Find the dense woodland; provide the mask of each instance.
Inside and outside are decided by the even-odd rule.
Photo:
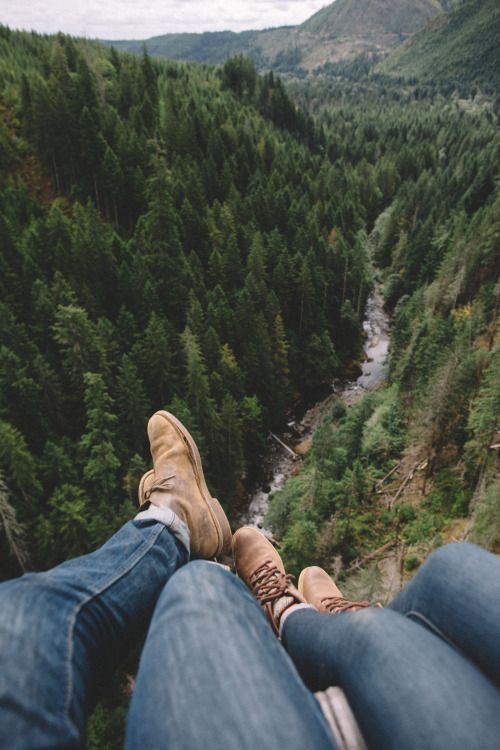
[[[453,522],[472,516],[474,524],[469,537],[496,551],[500,550],[500,486],[497,457],[500,420],[500,355],[498,323],[500,255],[500,193],[499,188],[500,138],[497,115],[487,102],[479,106],[475,90],[468,101],[434,95],[429,100],[419,87],[390,88],[365,78],[363,84],[320,79],[313,85],[295,87],[295,94],[324,125],[330,159],[347,161],[363,179],[362,199],[368,222],[370,252],[384,286],[385,301],[393,322],[387,387],[366,397],[349,411],[338,401],[315,436],[313,448],[302,471],[273,500],[266,520],[282,542],[282,551],[289,568],[297,572],[305,565],[321,562],[328,568],[346,571],[350,563],[396,538],[406,546],[405,568],[411,572],[435,546],[452,537]],[[391,503],[404,479],[400,471],[393,475],[397,482],[386,492],[380,492],[380,481],[399,464],[408,471],[422,465],[414,492],[402,495],[403,502]]]
[[[263,458],[268,428],[279,430],[299,399],[309,399],[344,374],[361,353],[363,309],[375,278],[382,283],[393,325],[388,384],[347,410],[339,400],[326,417],[300,472],[272,499],[268,519],[292,573],[313,562],[340,569],[396,536],[407,544],[406,570],[415,569],[455,518],[474,517],[472,537],[493,550],[500,546],[498,463],[493,445],[499,442],[500,356],[497,326],[500,260],[500,139],[496,106],[476,89],[454,93],[413,83],[390,82],[353,69],[291,85],[288,90],[272,73],[257,77],[252,62],[238,56],[215,68],[129,55],[64,36],[47,37],[0,29],[0,577],[48,566],[96,547],[133,514],[138,480],[150,463],[145,429],[149,415],[158,408],[172,409],[188,426],[200,444],[210,486],[231,514],[240,506]],[[424,490],[418,500],[382,505],[376,484],[400,463],[423,465]],[[113,711],[100,706],[91,725],[89,747],[119,747],[123,708],[112,698]]]
[[[145,426],[152,411],[167,406],[184,420],[200,442],[210,482],[229,510],[241,491],[241,477],[259,461],[268,426],[279,426],[296,397],[330,381],[361,348],[360,321],[372,278],[363,238],[366,219],[360,179],[346,160],[332,161],[325,153],[322,132],[290,102],[280,81],[270,75],[258,79],[252,64],[239,57],[218,70],[127,56],[62,36],[50,38],[2,29],[0,36],[2,192],[0,197],[1,267],[0,461],[10,504],[23,518],[32,565],[43,567],[97,545],[131,513],[139,477],[149,464]],[[3,537],[4,574],[13,572],[4,562],[8,548]]]

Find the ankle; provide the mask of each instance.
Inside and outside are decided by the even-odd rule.
[[[317,611],[316,607],[311,604],[303,602],[294,602],[293,604],[285,609],[284,610],[281,615],[278,624],[279,638],[282,638],[283,629],[286,621],[291,614],[298,611],[303,610],[310,610]]]
[[[284,623],[287,618],[292,612],[302,609],[316,609],[314,606],[308,603],[298,601],[296,597],[286,594],[284,594],[275,600],[272,605],[272,615],[278,636],[281,637],[281,635]]]

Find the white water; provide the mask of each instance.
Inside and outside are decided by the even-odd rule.
[[[367,301],[363,326],[366,336],[364,348],[365,359],[362,365],[362,374],[355,380],[345,383],[340,388],[337,383],[332,384],[332,394],[312,406],[298,423],[290,422],[287,431],[279,438],[292,447],[303,441],[311,438],[326,412],[334,400],[341,398],[350,406],[362,397],[363,392],[372,390],[385,379],[385,362],[389,344],[389,320],[383,309],[383,301],[380,289],[376,288]],[[255,526],[261,529],[267,536],[272,537],[271,532],[263,528],[263,520],[267,510],[270,494],[281,488],[292,474],[301,457],[294,459],[286,450],[269,437],[270,444],[267,462],[269,482],[256,490],[250,498],[247,508],[239,519],[241,525]]]

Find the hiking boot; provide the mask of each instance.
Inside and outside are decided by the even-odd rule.
[[[306,601],[314,606],[319,612],[335,614],[346,611],[354,611],[371,606],[369,602],[365,601],[355,602],[347,600],[327,573],[321,568],[316,566],[312,566],[304,569],[299,576],[298,587],[300,594]],[[374,606],[382,606],[379,604]]]
[[[238,530],[233,537],[233,556],[237,574],[247,585],[264,610],[276,635],[279,635],[279,622],[284,611],[294,604],[306,602],[291,582],[292,576],[286,574],[282,561],[278,552],[262,533],[255,528],[249,527],[243,527]]]
[[[195,442],[189,432],[175,416],[165,411],[158,411],[149,419],[148,430],[154,469],[143,475],[139,485],[139,505],[143,506],[147,502],[159,507],[169,507],[188,526],[190,533],[191,556],[207,559],[223,554],[229,554],[231,549],[231,530],[226,516],[218,501],[211,497],[205,481],[199,452]]]

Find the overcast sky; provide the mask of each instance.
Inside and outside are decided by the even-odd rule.
[[[301,23],[326,4],[329,0],[72,0],[0,0],[0,22],[14,28],[50,33],[61,31],[72,35],[111,39],[142,39],[170,32],[195,31],[240,30]]]

